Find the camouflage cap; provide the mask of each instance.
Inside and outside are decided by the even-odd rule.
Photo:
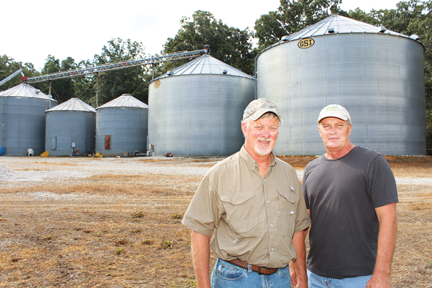
[[[351,118],[349,112],[342,106],[338,104],[330,104],[322,109],[320,112],[317,122],[318,123],[323,119],[329,117],[334,117],[347,121],[351,124]]]
[[[250,117],[251,117],[251,119],[255,121],[261,117],[263,115],[268,112],[272,112],[273,113],[279,118],[280,122],[282,122],[282,118],[281,117],[278,109],[276,105],[271,101],[265,98],[261,98],[254,100],[249,103],[249,104],[245,109],[243,115],[243,121]]]

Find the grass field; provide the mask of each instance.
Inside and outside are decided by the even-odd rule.
[[[0,287],[194,287],[195,283],[190,253],[190,231],[179,223],[205,171],[215,164],[220,158],[86,158],[0,157],[0,165],[9,169],[0,180]],[[432,287],[432,157],[387,157],[397,179],[400,202],[398,206],[398,239],[393,264],[392,287]],[[300,171],[315,157],[280,157]]]

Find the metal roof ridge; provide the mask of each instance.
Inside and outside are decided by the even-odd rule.
[[[125,93],[114,99],[96,108],[96,110],[100,109],[101,108],[123,108],[121,107],[130,108],[135,108],[148,109],[148,105],[131,95],[132,94]]]
[[[226,69],[234,74],[230,74],[227,76],[235,76],[247,78],[251,79],[255,79],[254,77],[212,56],[207,54],[205,54],[182,65],[173,69],[169,72],[162,75],[150,81],[150,83],[155,81],[173,76],[202,75],[220,75],[222,72],[217,69],[211,69],[211,67],[218,67],[223,70]],[[207,68],[208,65],[208,72]]]
[[[88,104],[78,98],[72,98],[62,103],[47,110],[45,111],[47,112],[60,111],[77,111],[88,112],[92,112],[94,113],[96,111],[95,108]]]

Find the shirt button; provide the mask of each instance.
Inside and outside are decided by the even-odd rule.
[[[273,224],[269,225],[272,227],[273,227]]]
[[[268,205],[270,202],[271,201],[267,201]]]
[[[264,182],[266,182],[266,179],[264,179]]]
[[[271,252],[272,251],[275,249],[271,248]]]

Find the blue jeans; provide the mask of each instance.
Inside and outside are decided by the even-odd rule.
[[[217,259],[215,266],[211,275],[211,288],[232,288],[236,287],[259,288],[265,288],[270,287],[275,288],[282,287],[284,288],[291,287],[291,282],[289,268],[289,264],[284,268],[280,268],[276,273],[269,275],[260,275],[256,272],[251,270],[249,264],[249,269],[245,269],[220,259]]]
[[[367,283],[372,275],[346,278],[341,279],[324,277],[318,275],[308,270],[307,269],[308,283],[308,287],[311,288],[365,288]]]

